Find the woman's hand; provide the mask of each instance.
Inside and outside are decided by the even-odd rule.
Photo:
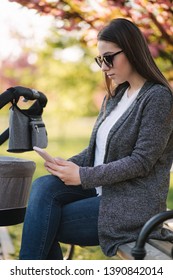
[[[61,158],[54,158],[54,159],[56,163],[54,163],[46,161],[45,163],[45,167],[50,174],[57,176],[67,185],[72,185],[77,186],[75,185],[80,185],[81,183],[79,172],[79,166],[75,164],[72,162],[65,160]]]

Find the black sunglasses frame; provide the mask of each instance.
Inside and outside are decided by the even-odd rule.
[[[117,52],[109,55],[104,55],[102,59],[101,56],[97,56],[95,59],[96,63],[98,64],[101,69],[102,65],[103,61],[106,65],[106,66],[110,68],[113,67],[113,60],[115,56],[123,52],[123,50],[121,50]]]

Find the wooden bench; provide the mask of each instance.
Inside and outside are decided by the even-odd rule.
[[[163,222],[163,226],[173,232],[173,219],[167,219],[164,217],[170,218],[168,217],[173,217],[173,211],[166,211],[155,216],[146,223],[140,233],[140,235],[137,241],[121,245],[119,248],[117,255],[122,259],[130,259],[128,260],[138,259],[138,257],[134,259],[133,253],[135,256],[135,249],[137,254],[138,254],[138,249],[140,254],[140,249],[142,249],[141,252],[142,252],[144,248],[145,253],[145,257],[139,258],[139,259],[152,260],[169,260],[173,259],[173,243],[166,241],[151,239],[147,239],[148,236],[151,231],[158,225]],[[140,237],[142,239],[139,241]],[[139,244],[141,243],[142,245]]]
[[[171,254],[173,246],[173,243],[166,241],[157,240],[151,239],[145,245],[146,252],[147,252],[145,257],[144,260],[171,260],[172,258]],[[117,255],[120,259],[127,260],[134,260],[134,258],[131,253],[132,250],[135,246],[135,242],[131,242],[120,246],[118,251]]]
[[[166,241],[150,239],[143,243],[144,246],[140,247],[139,249],[142,248],[142,252],[143,251],[143,247],[146,254],[144,258],[140,258],[138,259],[151,260],[169,260],[173,259],[173,243]],[[135,247],[137,243],[138,242],[133,242],[125,244],[124,244],[120,246],[118,250],[117,255],[120,259],[127,260],[132,260],[137,259],[132,256],[132,252]],[[161,215],[161,222],[163,222],[163,227],[167,228],[173,232],[173,211],[167,211],[159,214],[165,214],[165,213],[172,217],[172,219],[167,219],[165,222],[164,216],[162,217]],[[150,233],[155,226],[160,224],[160,219],[159,215],[156,215],[156,216],[152,218],[151,223],[152,227],[147,229]],[[64,259],[69,259],[69,260],[73,258],[74,250],[75,246],[73,245],[69,245],[66,255]],[[144,229],[144,233],[146,233],[146,228],[147,222]],[[148,225],[149,223],[151,221],[148,221]]]

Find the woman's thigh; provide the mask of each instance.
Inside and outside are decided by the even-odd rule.
[[[63,206],[60,226],[57,237],[57,241],[68,244],[73,244],[83,246],[94,246],[99,245],[98,232],[98,219],[99,209],[100,197],[92,197],[70,203]]]
[[[48,203],[53,200],[58,203],[58,204],[63,206],[64,204],[72,202],[76,200],[84,199],[89,197],[96,196],[96,192],[94,188],[89,190],[86,190],[82,189],[82,186],[68,186],[63,183],[58,177],[50,175],[46,175],[39,178],[34,181],[31,192],[30,201],[35,201],[39,202],[36,204],[42,203],[40,204]]]

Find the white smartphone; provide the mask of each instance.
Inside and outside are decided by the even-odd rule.
[[[43,149],[36,146],[34,146],[33,149],[35,151],[45,160],[48,161],[55,163],[55,162],[54,158],[50,155],[44,150]]]

